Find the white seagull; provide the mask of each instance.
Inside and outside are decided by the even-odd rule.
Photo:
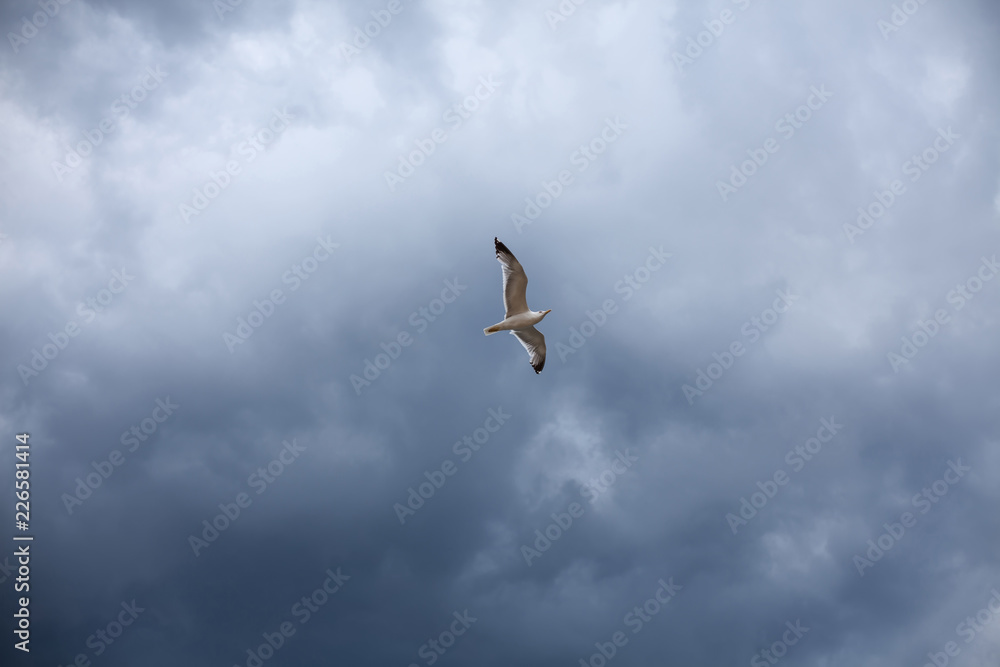
[[[533,326],[542,320],[552,310],[531,311],[526,304],[526,289],[528,280],[522,266],[506,246],[495,237],[496,257],[502,266],[503,284],[503,298],[506,311],[504,320],[483,330],[488,335],[504,330],[508,330],[515,335],[528,352],[531,365],[537,374],[541,372],[545,363],[546,350],[544,336]]]

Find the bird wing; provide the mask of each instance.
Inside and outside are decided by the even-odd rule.
[[[496,257],[502,266],[503,282],[503,298],[506,311],[505,318],[521,313],[528,312],[526,300],[526,289],[528,280],[522,266],[506,246],[495,237]]]
[[[511,334],[515,335],[528,352],[530,359],[530,363],[537,374],[541,372],[545,364],[546,350],[544,335],[533,326],[525,329],[512,330]]]

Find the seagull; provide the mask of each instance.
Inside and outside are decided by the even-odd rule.
[[[495,237],[496,256],[502,267],[503,283],[503,298],[506,311],[504,320],[483,330],[486,336],[504,330],[508,330],[515,335],[528,352],[531,365],[537,374],[541,372],[545,363],[546,349],[544,335],[534,327],[552,310],[533,311],[528,308],[526,302],[526,289],[528,280],[522,266],[506,246]]]

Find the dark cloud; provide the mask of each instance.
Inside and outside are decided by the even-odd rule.
[[[967,664],[996,662],[999,620],[987,609],[998,578],[996,380],[998,162],[995,5],[979,2],[777,8],[761,2],[442,5],[411,2],[243,4],[72,2],[24,29],[42,4],[9,2],[0,12],[8,37],[2,55],[2,343],[7,372],[0,384],[6,498],[14,503],[14,433],[31,432],[31,660],[68,666],[80,653],[95,664],[247,664],[263,645],[264,664],[602,664],[709,664],[770,664],[763,650],[787,664],[924,664],[954,641]],[[494,235],[516,254],[530,275],[529,304],[553,310],[543,323],[549,359],[538,377],[512,337],[479,335],[502,311]],[[0,563],[14,613],[13,540]],[[4,655],[33,664],[7,642]]]

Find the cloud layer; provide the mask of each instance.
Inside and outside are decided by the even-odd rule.
[[[786,664],[790,665],[995,664],[1000,652],[997,329],[1000,318],[997,8],[990,2],[831,3],[784,8],[753,0],[702,2],[469,3],[398,0],[355,3],[8,2],[0,11],[7,42],[1,50],[0,335],[6,371],[0,382],[4,490],[14,514],[16,433],[30,432],[31,656],[38,664],[361,665]],[[515,339],[479,333],[503,315],[493,236],[507,244],[529,273],[528,305],[544,310],[548,361],[537,377]],[[16,611],[14,541],[0,575]],[[4,655],[31,663],[7,641]]]

